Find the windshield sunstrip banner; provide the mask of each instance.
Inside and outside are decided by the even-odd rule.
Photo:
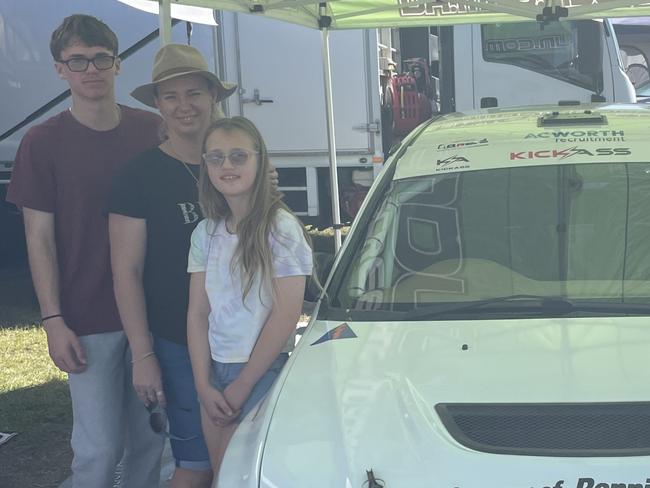
[[[444,155],[434,149],[414,147],[398,161],[394,177],[395,180],[419,176],[453,172],[555,164],[578,164],[650,161],[650,152],[645,145],[623,141],[619,144],[554,144],[551,138],[544,138],[506,146],[505,144],[487,145],[478,150],[466,150],[472,145],[456,150],[445,151]],[[441,143],[437,147],[445,147],[447,143]]]

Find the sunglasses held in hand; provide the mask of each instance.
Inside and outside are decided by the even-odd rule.
[[[198,438],[197,435],[189,437],[179,437],[169,433],[167,429],[167,415],[165,409],[156,403],[146,407],[149,413],[149,421],[151,429],[156,433],[164,436],[172,440],[181,441],[189,441]]]

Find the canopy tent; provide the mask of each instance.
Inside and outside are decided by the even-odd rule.
[[[650,16],[650,4],[626,0],[458,0],[454,2],[411,0],[333,0],[326,2],[315,0],[170,0],[160,0],[160,4],[171,3],[173,7],[184,5],[260,15],[313,28],[344,29],[354,29],[388,27],[410,27],[432,25],[446,25],[476,23],[519,22],[529,20],[540,20],[537,15],[544,15],[545,7],[547,14],[574,19],[609,17],[627,17]],[[144,0],[155,4],[157,0]],[[124,2],[132,4],[133,0]],[[143,0],[135,0],[140,4]]]
[[[173,7],[189,6],[259,15],[322,30],[322,50],[331,181],[333,225],[335,229],[335,247],[338,252],[341,244],[336,148],[331,83],[331,76],[328,34],[330,30],[349,29],[416,27],[420,26],[535,21],[546,22],[567,19],[585,19],[607,17],[629,17],[650,16],[650,3],[632,3],[628,0],[458,0],[454,2],[413,0],[331,0],[326,2],[318,0],[118,0],[142,9],[142,3],[149,3],[154,10],[160,5],[161,38],[163,43],[169,42]]]
[[[170,7],[172,17],[179,20],[208,25],[217,25],[213,15],[212,9],[208,9],[189,5],[181,5],[175,2]],[[149,0],[129,0],[121,2],[143,11],[156,14],[159,14],[159,5],[157,1],[153,2]]]

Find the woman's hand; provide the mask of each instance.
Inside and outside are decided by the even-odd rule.
[[[141,401],[147,406],[158,403],[162,408],[166,407],[166,400],[162,384],[162,377],[160,367],[155,355],[152,355],[137,361],[133,365],[133,385],[136,392]]]
[[[198,390],[201,405],[212,422],[216,425],[222,427],[232,423],[237,417],[239,413],[239,409],[231,408],[231,406],[222,393],[212,386]]]

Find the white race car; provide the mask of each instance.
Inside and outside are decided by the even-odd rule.
[[[271,393],[241,424],[230,445],[218,480],[222,488],[650,488],[650,107],[642,106],[565,106],[483,111],[472,115],[449,115],[421,126],[396,149],[367,198],[335,262],[324,292],[303,336]]]

